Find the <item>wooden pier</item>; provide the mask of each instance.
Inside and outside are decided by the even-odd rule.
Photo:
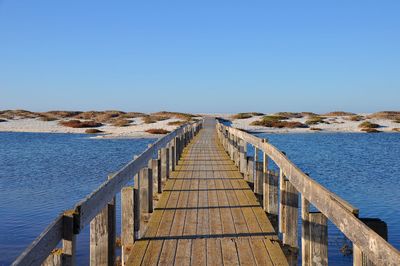
[[[140,240],[136,241],[128,261],[127,265],[230,265],[288,265],[279,243],[279,239],[273,227],[248,184],[224,150],[217,137],[215,126],[210,120],[203,129],[187,147],[176,169],[170,176],[165,185],[164,190],[148,224],[147,229]]]
[[[17,259],[12,265],[76,265],[76,237],[85,226],[90,225],[90,265],[290,265],[297,265],[299,259],[303,265],[328,265],[328,241],[327,228],[329,219],[353,244],[353,265],[400,265],[400,253],[386,241],[387,231],[386,224],[378,219],[359,219],[359,210],[322,186],[304,173],[281,152],[267,141],[237,129],[224,125],[213,118],[206,119],[182,126],[159,140],[119,171],[110,175],[100,187],[70,210],[63,212]],[[121,191],[121,236],[116,235],[116,195]],[[271,171],[270,162],[275,162],[280,171]],[[254,146],[255,154],[249,155],[248,148]],[[116,258],[116,249],[121,249],[121,258]],[[318,212],[310,212],[310,206],[316,208]],[[134,180],[134,186],[129,185]]]

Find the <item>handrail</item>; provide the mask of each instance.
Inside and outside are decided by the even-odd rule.
[[[165,136],[161,138],[151,145],[142,153],[137,157],[125,165],[122,169],[117,172],[110,178],[99,186],[96,190],[75,205],[74,209],[61,214],[27,247],[13,263],[12,265],[41,265],[42,263],[57,246],[61,240],[65,241],[66,233],[66,224],[71,225],[71,230],[66,234],[77,234],[89,223],[97,216],[100,212],[131,179],[132,181],[134,177],[142,168],[147,167],[149,162],[157,152],[159,150],[165,147],[176,138],[183,137],[183,147],[188,141],[202,126],[203,120],[184,124]],[[72,217],[72,224],[66,222],[66,217]],[[68,264],[74,264],[74,262]]]
[[[339,228],[344,234],[349,239],[363,252],[369,256],[367,258],[378,265],[400,265],[400,252],[380,236],[361,221],[357,216],[359,211],[349,203],[327,189],[311,178],[302,171],[282,153],[279,149],[257,137],[241,130],[224,125],[218,122],[217,128],[226,138],[228,134],[234,136],[258,148],[274,161],[289,181],[299,193]]]
[[[131,161],[120,170],[114,174],[112,178],[106,181],[102,184],[93,192],[75,206],[76,214],[75,214],[79,228],[75,228],[75,230],[80,230],[92,220],[96,215],[122,188],[130,179],[140,171],[140,169],[146,166],[148,162],[159,149],[163,147],[174,138],[178,135],[184,132],[184,130],[195,124],[189,124],[186,126],[180,127],[157,141],[136,158]]]

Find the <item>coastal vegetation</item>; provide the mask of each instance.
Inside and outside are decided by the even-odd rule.
[[[377,112],[372,114],[367,117],[369,118],[381,119],[396,120],[400,120],[400,111],[383,111],[381,112]]]
[[[353,115],[346,118],[346,119],[350,121],[361,121],[365,119],[364,116],[360,115]]]
[[[97,129],[89,128],[91,129],[87,129],[86,128],[85,133],[90,134],[96,134],[103,133],[104,131]]]
[[[319,116],[312,116],[312,117],[308,119],[305,123],[305,124],[310,125],[314,125],[322,123],[328,123],[326,122],[325,122],[323,117]]]
[[[124,118],[119,118],[117,119],[112,121],[111,125],[117,127],[125,127],[131,125],[131,121]]]
[[[171,132],[169,131],[164,129],[158,128],[156,129],[149,129],[144,132],[146,132],[152,134],[167,134]]]
[[[293,118],[302,118],[304,115],[302,113],[290,112],[279,112],[274,114],[276,116],[285,117],[286,119]]]
[[[377,133],[382,132],[376,129],[380,127],[380,125],[379,124],[368,122],[370,121],[363,121],[359,126],[360,129],[361,127],[361,131],[368,133]]]
[[[340,111],[332,111],[334,112],[329,112],[322,115],[324,116],[352,116],[356,115],[355,113]]]
[[[370,121],[366,121],[364,122],[363,122],[360,124],[359,125],[360,128],[365,129],[379,128],[380,126],[379,124],[368,122]]]
[[[167,125],[174,126],[179,126],[184,124],[188,122],[186,121],[178,120],[176,121],[172,121],[167,123]]]
[[[264,116],[261,120],[254,121],[249,125],[260,126],[278,128],[306,128],[309,126],[308,125],[295,121],[283,121],[288,119],[288,117],[276,115],[272,115],[268,116]]]
[[[101,127],[103,124],[92,120],[88,121],[72,120],[69,120],[65,121],[60,121],[59,123],[64,126],[74,128],[86,128],[97,127]]]
[[[239,113],[232,116],[232,119],[245,119],[250,118],[254,116],[260,116],[264,115],[263,113],[253,112],[246,112],[244,113]]]

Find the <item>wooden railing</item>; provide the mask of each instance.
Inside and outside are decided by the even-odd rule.
[[[386,224],[378,219],[358,219],[358,209],[336,195],[305,174],[280,151],[265,140],[238,129],[227,126],[218,122],[216,126],[220,141],[247,181],[253,184],[255,192],[261,200],[264,209],[277,230],[282,234],[282,242],[294,256],[288,256],[289,263],[297,266],[298,240],[298,226],[299,192],[301,196],[301,241],[302,265],[328,265],[328,244],[327,219],[337,226],[340,231],[353,243],[353,265],[400,265],[400,252],[389,244],[383,237],[387,238],[387,229]],[[270,170],[268,164],[268,157],[279,167],[279,175]],[[254,146],[254,156],[247,156],[247,144]],[[316,208],[319,212],[310,212],[310,204]],[[263,158],[257,158],[260,150],[263,154]],[[384,228],[373,228],[375,224]],[[374,230],[381,231],[381,235],[377,234]]]
[[[169,176],[169,172],[174,170],[182,153],[183,149],[202,127],[202,121],[196,121],[182,126],[157,141],[141,154],[116,173],[109,176],[107,180],[95,191],[77,204],[74,208],[59,215],[29,246],[14,262],[13,265],[75,265],[76,248],[76,237],[84,227],[90,223],[90,265],[115,265],[116,236],[116,202],[115,198],[117,193],[121,192],[121,236],[122,264],[125,265],[130,250],[136,239],[141,238],[145,229],[146,222],[153,211],[154,194],[162,192],[163,185]],[[128,182],[134,180],[134,186],[127,186]],[[61,241],[62,248],[57,248]]]

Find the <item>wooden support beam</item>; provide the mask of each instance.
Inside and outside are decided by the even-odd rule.
[[[286,232],[286,196],[287,198],[286,189],[286,183],[287,181],[283,172],[280,168],[279,175],[279,193],[280,197],[279,212],[279,232],[283,234],[284,233]]]
[[[122,265],[126,265],[126,263],[129,253],[132,249],[135,240],[134,219],[134,186],[125,186],[121,191],[121,249]]]
[[[153,211],[153,182],[152,169],[146,167],[140,170],[140,179],[139,183],[140,187],[140,192],[141,212],[144,213],[152,213]]]
[[[254,181],[254,158],[251,156],[247,156],[247,166],[246,177],[246,181],[253,183]]]
[[[112,201],[106,205],[107,206],[99,213],[95,217],[90,223],[90,265],[106,265],[113,266],[115,262],[115,252],[116,230],[116,219],[115,196]],[[111,179],[113,175],[109,175],[109,179]]]
[[[171,154],[171,164],[170,171],[175,171],[176,162],[175,151],[175,146],[174,144],[170,146]]]
[[[298,200],[299,198],[298,193],[294,186],[288,181],[286,181],[285,196],[284,198],[285,210],[284,214],[285,218],[285,231],[283,235],[283,242],[284,244],[294,248],[298,248]]]
[[[388,237],[388,230],[387,225],[385,222],[378,218],[360,218],[360,220],[380,236],[387,241]],[[356,266],[374,266],[378,264],[375,264],[369,259],[367,254],[363,253],[361,250],[358,246],[353,244],[353,265]]]
[[[70,210],[63,213],[62,219],[62,248],[58,248],[53,250],[49,255],[42,263],[43,266],[72,266],[76,265],[76,236],[74,233],[74,229],[73,218],[74,210]]]
[[[175,139],[175,151],[176,165],[177,165],[180,158],[180,140],[178,135]]]
[[[169,178],[169,149],[167,148],[162,148],[161,151],[161,165],[162,163],[161,171],[161,175],[163,183],[166,181],[163,181]]]
[[[302,195],[301,196],[301,207],[302,233],[301,241],[302,255],[302,265],[306,266],[310,266],[311,264],[310,249],[310,238],[309,217],[309,213],[310,205],[308,200]]]
[[[67,266],[72,266],[76,265],[76,234],[74,234],[74,220],[73,216],[74,214],[74,210],[70,210],[65,212],[64,211],[63,222],[63,229],[62,250],[63,254],[62,261],[62,265]]]
[[[45,260],[41,265],[44,266],[62,266],[62,262],[63,252],[61,248],[57,248],[59,249],[54,249]]]
[[[246,173],[247,165],[247,144],[242,138],[240,141],[240,148],[239,153],[240,161],[239,165],[240,165],[239,169],[242,174],[244,174]]]
[[[259,149],[255,146],[254,147],[254,160],[255,162],[259,161],[259,155],[258,152],[259,154]]]
[[[254,182],[254,193],[260,196],[264,195],[263,194],[264,173],[263,170],[263,162],[257,161],[255,161],[255,165]]]
[[[310,247],[309,246],[310,258],[310,265],[315,265],[328,266],[328,236],[327,223],[327,219],[322,213],[318,212],[309,212],[309,237],[310,237],[309,241]]]
[[[134,212],[134,238],[135,240],[140,239],[141,227],[141,213],[140,194],[140,187],[134,187],[134,198],[133,202],[134,204],[133,208]]]

